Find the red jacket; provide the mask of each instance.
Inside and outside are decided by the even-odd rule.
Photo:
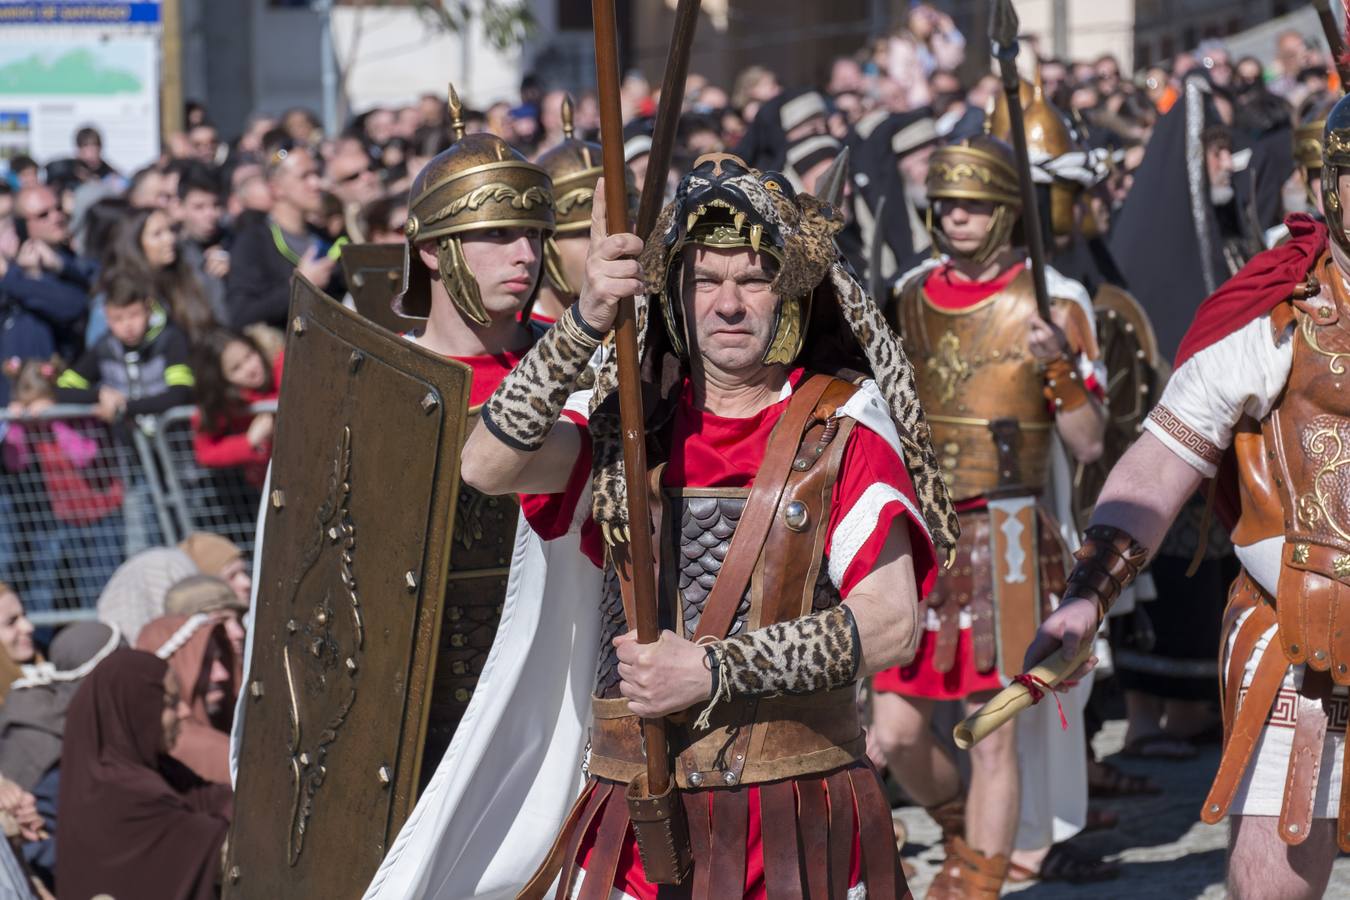
[[[207,468],[242,468],[250,484],[261,486],[271,454],[271,441],[266,442],[261,448],[255,448],[248,442],[247,431],[255,416],[246,413],[232,417],[224,429],[214,432],[203,431],[200,410],[193,415],[194,455],[200,465]],[[278,400],[285,354],[279,353],[273,363],[273,388],[269,391],[244,390],[241,395],[241,403],[245,406],[255,403]]]

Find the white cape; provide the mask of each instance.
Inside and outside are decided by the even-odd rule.
[[[590,698],[598,655],[601,572],[581,554],[576,531],[551,542],[543,542],[522,518],[519,522],[500,626],[472,699],[445,755],[367,889],[365,900],[512,898],[541,863],[583,783],[582,765],[590,721]],[[232,780],[236,775],[248,691],[242,691],[237,705],[230,759]],[[254,561],[255,593],[263,538],[261,515]],[[245,684],[252,651],[252,629],[245,652]]]
[[[600,629],[597,599],[601,592],[601,573],[581,552],[575,531],[553,541],[543,542],[522,518],[519,523],[502,617],[497,635],[468,708],[440,764],[365,893],[365,900],[426,898],[494,900],[513,897],[541,863],[583,784],[582,763],[587,739]]]

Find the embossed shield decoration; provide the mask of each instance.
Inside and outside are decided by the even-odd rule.
[[[300,277],[295,278],[265,524],[247,708],[225,887],[227,898],[359,897],[413,805],[421,760],[450,551],[470,379],[469,368],[425,352],[343,308]]]

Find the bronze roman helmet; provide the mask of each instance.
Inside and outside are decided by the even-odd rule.
[[[1029,155],[1036,183],[1048,183],[1050,198],[1050,226],[1052,235],[1061,236],[1072,234],[1075,226],[1075,208],[1081,188],[1079,184],[1057,177],[1049,177],[1046,171],[1035,172],[1036,168],[1078,149],[1067,122],[1061,112],[1045,98],[1038,74],[1035,84],[1029,86],[1023,81],[1019,95],[1023,108],[1023,117]],[[991,120],[990,133],[1007,143],[1011,141],[1011,125],[1004,95],[1000,92],[996,96],[996,108]]]
[[[409,318],[424,318],[430,313],[430,284],[425,268],[412,259],[418,245],[435,240],[440,279],[451,299],[468,318],[485,327],[490,321],[481,300],[478,284],[465,259],[461,241],[465,232],[495,228],[539,228],[548,239],[555,227],[552,183],[546,171],[531,163],[501,139],[489,133],[466,135],[461,102],[452,85],[449,91],[449,109],[454,143],[427,163],[411,184],[409,210],[405,231],[409,246],[408,289],[395,303],[397,312]]]
[[[930,161],[926,187],[928,198],[934,203],[941,200],[971,200],[992,202],[995,208],[985,240],[970,257],[982,264],[1009,240],[1021,211],[1020,185],[1012,149],[1002,141],[990,135],[983,134],[936,149]],[[950,255],[954,253],[940,227],[933,227],[934,239],[942,251]]]
[[[538,164],[552,179],[556,226],[553,234],[561,236],[588,232],[591,224],[592,205],[596,182],[604,174],[600,145],[577,139],[574,134],[572,97],[564,97],[562,108],[564,141],[538,158]],[[544,243],[544,272],[559,293],[569,296],[577,296],[580,287],[568,284],[554,236],[549,236]]]
[[[1294,164],[1303,171],[1308,203],[1311,209],[1316,210],[1316,199],[1312,192],[1312,183],[1320,181],[1324,154],[1323,136],[1328,115],[1334,104],[1331,97],[1306,101],[1301,105],[1299,123],[1294,130],[1293,141]]]
[[[1350,253],[1350,236],[1344,224],[1344,201],[1339,192],[1339,180],[1342,173],[1350,174],[1350,94],[1339,100],[1328,114],[1323,135],[1323,166],[1321,171],[1323,208],[1330,236],[1344,252]]]

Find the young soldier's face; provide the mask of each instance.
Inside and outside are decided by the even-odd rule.
[[[939,218],[939,225],[954,251],[962,255],[970,255],[979,250],[989,230],[994,212],[994,204],[989,201],[942,199],[936,201],[934,208]]]
[[[732,375],[760,368],[775,329],[779,298],[770,288],[777,267],[771,257],[746,249],[722,249],[694,246],[684,250],[683,308],[690,353],[701,357],[705,368]]]
[[[533,293],[540,274],[542,257],[542,232],[536,228],[498,228],[469,232],[462,237],[464,256],[478,286],[486,312],[494,319],[517,314]]]

